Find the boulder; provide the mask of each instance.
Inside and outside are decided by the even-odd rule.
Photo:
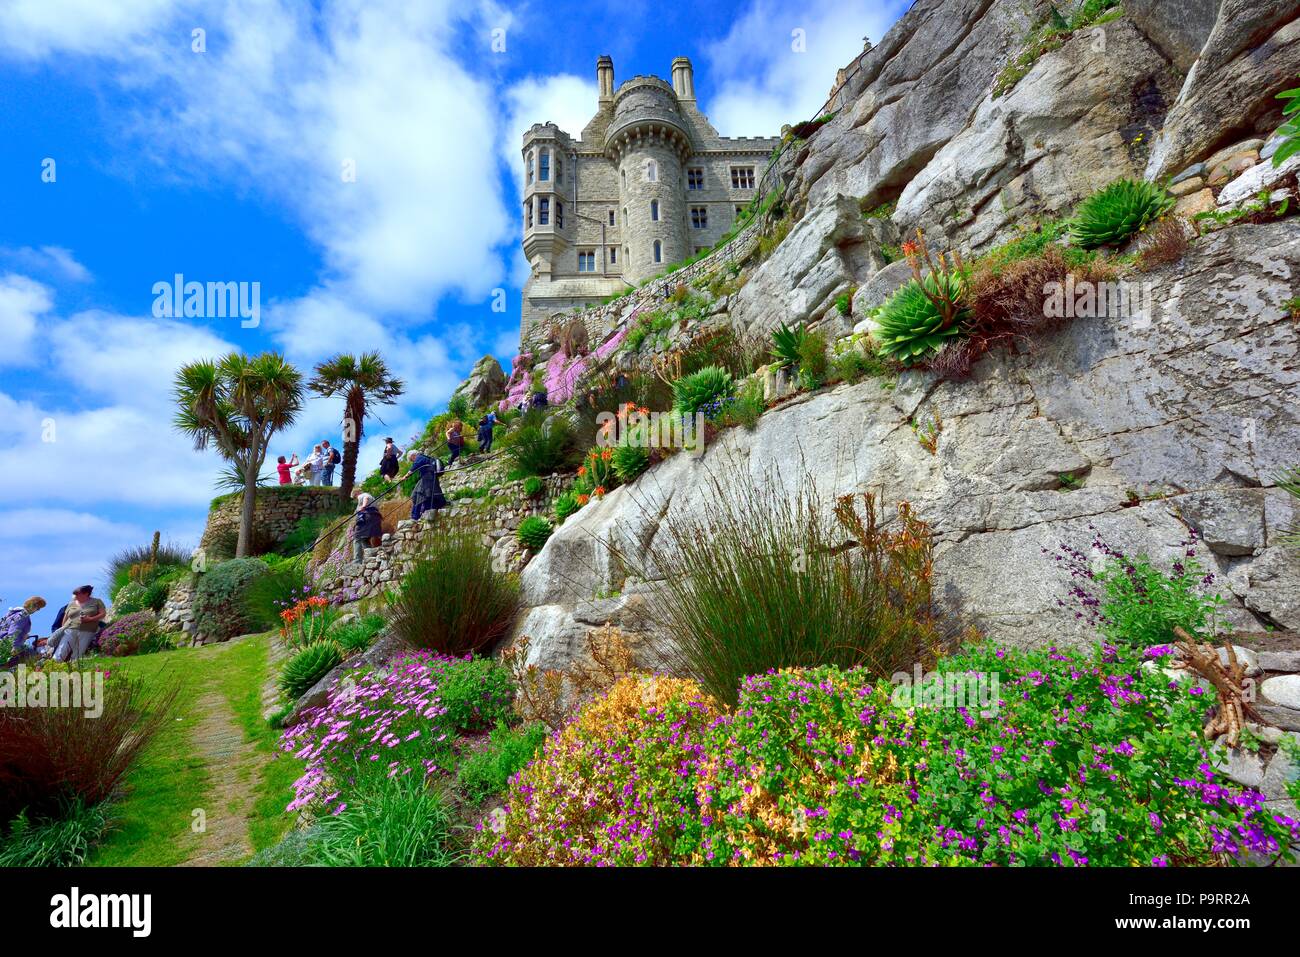
[[[1224,554],[1204,550],[1201,556],[1220,576],[1226,627],[1257,631],[1265,621],[1284,627],[1300,627],[1300,556],[1278,543],[1279,528],[1295,519],[1279,490],[1257,488],[1291,462],[1300,443],[1300,408],[1292,399],[1300,378],[1300,331],[1281,307],[1300,266],[1300,230],[1286,222],[1230,227],[1195,241],[1182,261],[1144,274],[1156,305],[1148,322],[1128,316],[1076,321],[1021,355],[990,354],[964,382],[938,382],[924,372],[906,371],[889,390],[872,380],[799,395],[764,413],[754,429],[725,429],[701,456],[678,453],[569,518],[521,574],[524,613],[517,633],[530,634],[537,662],[559,668],[570,654],[594,596],[620,593],[616,605],[600,609],[628,630],[654,630],[636,614],[632,596],[649,594],[659,576],[650,552],[670,542],[670,527],[716,512],[715,494],[744,494],[748,486],[788,495],[806,481],[826,497],[872,490],[882,495],[888,517],[895,502],[907,501],[936,532],[935,574],[942,605],[954,615],[978,624],[992,640],[1025,646],[1094,641],[1095,634],[1068,603],[1068,579],[1045,554],[1064,542],[1085,548],[1095,535],[1130,554],[1145,553],[1164,568],[1183,557],[1189,515],[1195,515]],[[934,455],[921,446],[911,426],[939,414],[942,425]],[[1084,487],[1067,491],[1059,476],[1085,477]],[[1254,433],[1268,441],[1249,439],[1242,421],[1247,409]],[[1134,503],[1133,490],[1166,492]]]
[[[1174,65],[1180,72],[1185,73],[1191,68],[1213,30],[1219,11],[1221,0],[1126,0],[1123,7],[1142,32]]]
[[[1271,133],[1280,118],[1280,104],[1275,94],[1296,85],[1296,76],[1300,71],[1300,19],[1295,18],[1295,0],[1222,0],[1215,24],[1166,118],[1163,128],[1153,142],[1145,177],[1154,180],[1169,175],[1244,135]]]
[[[469,377],[452,394],[465,396],[473,408],[484,408],[500,400],[505,397],[507,380],[504,371],[496,358],[490,355],[485,355],[474,366]]]
[[[1017,85],[1001,97],[986,96],[965,125],[906,186],[893,217],[907,235],[917,226],[976,252],[1010,236],[1023,224],[1044,216],[1059,215],[1118,177],[1142,177],[1145,143],[1155,134],[1177,90],[1170,80],[1166,62],[1129,20],[1123,19],[1073,34],[1058,50],[1044,54]]]

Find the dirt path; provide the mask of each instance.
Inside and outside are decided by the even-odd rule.
[[[245,861],[253,852],[248,825],[265,757],[245,737],[223,693],[215,690],[203,694],[196,706],[204,717],[192,734],[193,745],[210,770],[211,784],[204,830],[197,835],[198,841],[182,866],[220,866]],[[281,662],[288,656],[288,650],[278,635],[270,638],[268,667],[261,691],[261,701],[265,717],[280,708],[280,698],[275,679]]]
[[[247,742],[230,709],[224,695],[219,692],[208,692],[199,699],[197,707],[205,716],[193,733],[192,740],[196,750],[203,758],[212,776],[211,791],[204,811],[203,830],[197,833],[197,845],[181,866],[218,866],[244,860],[254,852],[249,837],[247,818],[253,802],[253,787],[256,783],[261,761],[251,743]]]

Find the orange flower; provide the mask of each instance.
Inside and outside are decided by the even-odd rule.
[[[611,459],[612,455],[612,450],[606,447],[601,454],[601,458],[607,461]]]
[[[580,466],[577,471],[577,475],[581,476],[585,475],[586,471],[586,466]]]
[[[918,249],[917,243],[909,240],[902,243],[901,250],[905,256],[909,257],[914,255],[917,253]]]
[[[585,506],[589,500],[589,496],[585,494],[578,495],[576,500],[580,506]]]
[[[602,497],[607,492],[603,486],[597,486],[592,492],[598,497]]]

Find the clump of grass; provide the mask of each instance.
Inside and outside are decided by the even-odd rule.
[[[742,678],[775,669],[833,664],[843,667],[866,667],[882,677],[932,659],[941,647],[946,631],[931,601],[932,541],[929,529],[903,505],[896,532],[887,531],[877,517],[875,499],[843,497],[830,507],[814,493],[810,476],[795,490],[774,475],[769,482],[727,481],[714,474],[708,508],[698,517],[668,523],[667,534],[656,538],[647,557],[666,584],[650,598],[649,614],[662,625],[661,653],[680,674],[692,677],[719,701],[735,703]],[[628,568],[637,568],[637,558],[619,555]],[[857,542],[857,548],[844,548],[845,541]]]
[[[504,792],[511,777],[532,760],[540,749],[547,735],[546,724],[534,722],[515,729],[500,724],[490,733],[488,749],[472,754],[460,763],[457,773],[458,786],[468,799],[478,804],[490,796]]]

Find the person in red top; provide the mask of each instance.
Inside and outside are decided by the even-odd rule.
[[[291,475],[291,469],[299,464],[297,455],[294,453],[290,461],[286,461],[286,458],[282,455],[278,457],[276,466],[280,485],[291,484],[292,480]]]

